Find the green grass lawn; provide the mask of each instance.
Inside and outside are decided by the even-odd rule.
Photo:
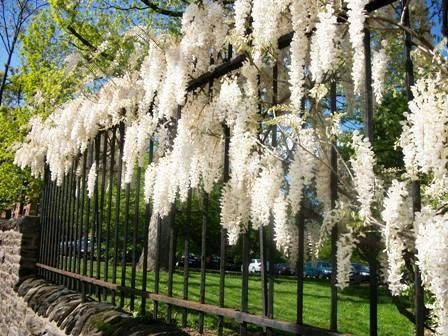
[[[369,294],[367,284],[350,285],[350,287],[338,293],[338,331],[357,336],[368,335],[369,325]],[[324,328],[329,328],[330,306],[330,287],[328,281],[307,279],[304,286],[304,323]],[[378,317],[379,335],[384,336],[405,336],[413,334],[413,325],[399,313],[385,290],[379,289]],[[296,311],[296,280],[292,277],[279,277],[275,278],[274,305],[274,315],[276,319],[295,321]],[[226,307],[238,309],[240,305],[241,279],[239,275],[226,275],[225,302]],[[249,283],[249,312],[255,314],[262,314],[261,285],[259,276],[250,276]],[[208,272],[206,279],[206,303],[216,305],[218,301],[219,289],[219,274]],[[189,286],[189,300],[199,301],[200,273],[196,271],[190,271]],[[183,276],[181,271],[175,271],[173,285],[173,296],[182,298],[183,290]],[[160,294],[167,294],[167,273],[161,271],[160,286]],[[206,329],[213,331],[217,325],[217,317],[210,316],[205,319]],[[226,320],[226,333],[230,335],[238,328],[235,322]],[[193,328],[197,326],[198,320],[198,313],[192,312],[189,316],[189,326]],[[152,291],[154,287],[154,273],[148,273],[147,291]],[[126,286],[130,286],[131,268],[127,266],[126,273]],[[138,270],[136,277],[137,288],[141,288],[142,273]],[[175,309],[173,315],[179,324],[181,318],[181,309]],[[160,304],[161,317],[164,318],[165,304]],[[121,268],[117,268],[118,284],[121,278]],[[136,297],[136,311],[139,311],[140,299]],[[148,300],[147,307],[148,312],[152,310],[152,302]],[[127,298],[125,310],[130,302]],[[254,326],[252,330],[259,330]]]

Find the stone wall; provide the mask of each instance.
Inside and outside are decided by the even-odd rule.
[[[35,314],[34,312],[17,292],[17,286],[21,280],[34,274],[36,270],[34,265],[37,260],[39,243],[39,223],[37,217],[26,217],[18,220],[4,221],[0,222],[0,335],[3,336],[58,335],[63,335],[53,324]]]
[[[111,336],[148,336],[152,335],[175,336],[186,335],[184,332],[173,326],[168,326],[162,323],[153,321],[145,318],[135,318],[108,303],[99,303],[88,299],[86,302],[82,302],[81,294],[72,290],[56,285],[50,283],[44,280],[36,278],[29,278],[22,282],[18,289],[18,294],[25,300],[32,311],[37,312],[41,317],[54,324],[68,335]]]
[[[60,285],[56,285],[42,279],[37,278],[37,271],[35,264],[38,259],[40,238],[39,221],[38,217],[24,217],[16,220],[0,221],[0,336],[60,336],[65,335],[114,336],[187,335],[185,332],[173,326],[144,318],[135,318],[108,303],[99,303],[89,299],[82,301],[81,294]]]

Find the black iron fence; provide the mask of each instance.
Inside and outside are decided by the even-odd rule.
[[[106,301],[142,314],[151,313],[154,318],[165,318],[170,324],[173,320],[173,310],[180,311],[182,327],[187,325],[188,313],[198,312],[197,327],[201,333],[204,329],[204,316],[209,315],[218,317],[217,334],[222,335],[225,321],[229,319],[239,324],[241,335],[246,335],[248,325],[255,325],[263,328],[267,336],[277,330],[300,335],[337,335],[338,301],[336,286],[336,252],[337,228],[333,229],[331,236],[332,256],[331,298],[328,330],[303,324],[304,252],[305,239],[304,234],[305,217],[302,211],[296,218],[299,234],[299,253],[296,276],[297,290],[297,309],[295,322],[278,320],[274,311],[274,266],[274,249],[272,226],[261,228],[257,234],[261,267],[262,316],[248,313],[250,242],[249,234],[243,234],[241,238],[242,259],[241,272],[241,297],[239,311],[225,306],[227,269],[226,260],[227,251],[226,232],[223,228],[218,235],[215,263],[219,277],[217,305],[206,304],[207,254],[207,243],[210,218],[210,195],[204,192],[196,192],[196,198],[200,200],[200,239],[200,255],[195,264],[199,269],[199,300],[191,300],[189,288],[191,275],[190,248],[192,227],[192,202],[193,194],[190,189],[186,205],[181,206],[174,204],[167,219],[157,221],[155,240],[148,241],[148,224],[152,214],[151,204],[145,204],[142,195],[142,167],[137,167],[134,181],[121,189],[123,168],[122,162],[125,130],[124,124],[120,124],[114,128],[100,132],[81,155],[76,158],[70,171],[59,186],[50,180],[49,171],[46,169],[42,203],[42,237],[39,267],[41,276],[81,291],[85,300],[89,296],[101,301]],[[246,55],[229,56],[229,60],[189,83],[188,90],[192,91],[207,84],[240,67],[246,59]],[[370,265],[370,335],[377,335],[377,298],[378,280],[376,262]],[[184,256],[182,264],[182,298],[173,297],[173,286],[176,263],[176,258],[179,254]],[[370,32],[366,30],[365,37],[367,97],[372,97],[370,62]],[[225,153],[223,176],[224,183],[229,180],[229,150],[230,130],[223,125]],[[331,154],[332,174],[331,178],[332,202],[334,206],[337,197],[336,186],[337,157],[334,149]],[[96,161],[96,181],[93,195],[87,196],[88,168]],[[372,99],[366,99],[366,128],[368,137],[372,140]],[[336,83],[333,83],[329,94],[330,110],[336,113]],[[273,106],[277,100],[277,73],[275,65],[272,72]],[[395,1],[373,1],[365,7],[370,12]],[[417,296],[417,330],[422,326],[422,303]],[[150,141],[145,159],[145,166],[153,160],[154,143]],[[290,45],[292,33],[279,38],[279,48],[285,48]],[[155,248],[154,265],[148,270],[148,246]],[[412,78],[412,65],[407,51],[406,60],[408,77]],[[276,132],[273,126],[271,145],[276,146]],[[179,214],[183,216],[182,225],[176,224],[176,218]],[[406,33],[406,47],[410,47],[409,35]],[[161,294],[161,285],[166,286],[166,294]],[[177,244],[178,236],[183,238],[183,244]],[[413,85],[410,78],[408,85]]]

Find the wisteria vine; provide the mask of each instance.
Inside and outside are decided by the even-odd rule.
[[[224,126],[230,130],[230,179],[222,185],[220,221],[227,232],[230,245],[236,243],[241,233],[273,223],[276,247],[294,260],[297,255],[297,227],[293,219],[303,208],[306,197],[314,199],[323,222],[318,229],[311,225],[306,235],[317,247],[327,237],[335,224],[342,230],[337,245],[337,281],[340,288],[347,287],[350,274],[350,261],[353,250],[372,226],[382,232],[388,263],[386,275],[392,294],[397,295],[405,288],[402,281],[405,251],[415,254],[422,272],[424,284],[435,296],[434,313],[439,335],[448,335],[448,249],[447,215],[436,211],[448,192],[447,160],[448,156],[448,87],[444,83],[442,70],[422,75],[413,88],[413,95],[398,144],[403,150],[406,172],[393,181],[386,193],[378,171],[378,166],[370,141],[357,131],[350,135],[351,158],[339,165],[338,172],[332,172],[329,150],[337,144],[339,135],[348,135],[340,117],[354,105],[359,109],[364,91],[365,59],[363,46],[364,29],[370,21],[364,8],[368,0],[346,0],[343,5],[330,1],[308,1],[236,0],[234,6],[225,6],[213,1],[189,5],[182,19],[181,37],[154,36],[146,47],[148,52],[138,71],[129,69],[122,77],[112,78],[95,94],[82,93],[54,110],[47,119],[32,118],[25,141],[17,146],[15,161],[21,168],[29,167],[35,176],[42,176],[45,163],[49,166],[52,180],[60,184],[78,155],[83,153],[96,135],[121,123],[125,125],[122,185],[131,183],[136,165],[141,165],[149,138],[157,143],[154,162],[145,169],[144,201],[153,203],[154,218],[167,216],[175,200],[186,201],[189,189],[211,192],[215,185],[221,184],[224,161]],[[210,70],[226,58],[229,41],[239,51],[246,53],[247,60],[241,68],[216,81],[208,88],[187,92],[188,81]],[[389,59],[387,42],[379,41],[373,55],[373,91],[378,105],[383,101]],[[409,197],[408,184],[424,174],[430,181],[424,191],[426,203],[421,212],[414,214]],[[336,93],[344,99],[343,110],[330,116],[326,103],[330,82],[340,79]],[[275,63],[279,68],[281,96],[279,106],[272,106],[272,68]],[[93,197],[99,163],[89,162],[87,183],[88,197]],[[288,31],[293,33],[288,54],[278,51],[277,39]],[[337,173],[339,201],[332,205],[330,191],[331,173]],[[282,140],[276,147],[264,140],[274,125]],[[339,19],[339,13],[348,7],[346,21]]]

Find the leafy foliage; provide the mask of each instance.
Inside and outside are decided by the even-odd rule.
[[[25,201],[23,200],[34,201],[39,197],[40,186],[41,182],[32,178],[29,170],[22,170],[13,163],[14,159],[12,148],[15,142],[19,141],[23,138],[25,131],[22,127],[27,121],[29,117],[26,109],[19,108],[15,109],[2,107],[0,110],[0,141],[0,211],[8,209],[17,201]]]

